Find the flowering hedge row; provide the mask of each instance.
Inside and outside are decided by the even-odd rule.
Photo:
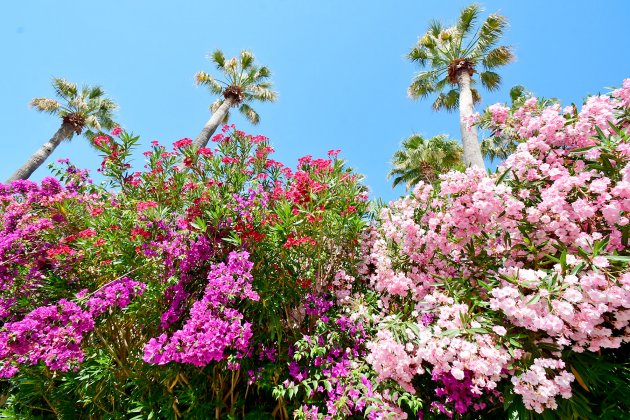
[[[490,177],[476,169],[445,174],[436,185],[419,184],[411,194],[377,211],[368,210],[366,189],[333,150],[326,159],[301,158],[295,171],[270,158],[273,150],[264,136],[251,136],[226,126],[214,139],[215,148],[194,149],[190,139],[177,140],[169,150],[155,141],[146,153],[146,170],[131,173],[129,159],[139,138],[119,129],[93,140],[102,155],[103,185],[92,185],[87,173],[64,161],[53,178],[0,185],[0,378],[0,397],[5,415],[14,417],[129,418],[342,418],[475,417],[619,418],[629,411],[626,395],[630,390],[630,367],[627,360],[630,315],[629,224],[630,198],[630,79],[609,96],[590,97],[581,110],[531,99],[513,107],[492,105],[481,119],[497,135],[519,147]]]

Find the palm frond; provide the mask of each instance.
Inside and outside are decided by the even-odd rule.
[[[413,134],[402,142],[399,150],[394,153],[392,160],[393,167],[388,174],[388,179],[394,177],[393,187],[405,182],[407,189],[421,181],[430,182],[435,181],[440,173],[446,172],[462,164],[463,150],[460,144],[456,141],[443,134],[430,138],[426,138],[418,134]]]
[[[513,105],[522,102],[526,99],[534,95],[529,91],[522,85],[515,85],[510,89],[509,94],[511,101]]]
[[[239,108],[239,112],[247,118],[253,125],[257,125],[259,122],[259,116],[257,112],[248,105],[246,104],[242,104]]]
[[[107,113],[111,113],[113,111],[117,110],[119,107],[117,103],[116,103],[112,100],[108,98],[101,98],[97,101],[95,101],[97,105],[97,108],[99,112]]]
[[[508,23],[507,18],[501,15],[491,13],[481,26],[478,33],[478,39],[476,43],[475,50],[480,53],[477,55],[482,55],[491,49],[503,35],[504,30]]]
[[[459,16],[456,26],[457,29],[461,35],[462,38],[471,31],[471,29],[476,23],[478,19],[479,13],[482,11],[480,6],[477,4],[471,4],[462,10]]]
[[[79,96],[75,96],[68,101],[68,106],[72,111],[84,114],[85,113],[89,112],[89,108],[88,101],[86,101],[84,97]]]
[[[437,72],[433,70],[431,71],[425,71],[417,73],[414,77],[412,82],[408,88],[408,96],[414,99],[424,98],[436,91],[437,77]]]
[[[209,108],[212,113],[215,113],[221,105],[223,103],[223,99],[218,99],[210,105]]]
[[[91,86],[87,86],[85,87],[86,97],[89,99],[97,99],[105,95],[105,93],[103,89],[99,86],[95,86],[89,87]]]
[[[52,84],[55,91],[56,95],[66,100],[68,100],[74,97],[78,94],[77,85],[66,80],[61,78],[52,78]]]
[[[474,88],[471,88],[471,92],[473,101],[474,106],[475,105],[481,102],[482,100],[481,96],[478,90]]]
[[[239,76],[238,68],[239,62],[236,57],[233,57],[224,61],[224,70],[228,76],[232,78],[232,80],[237,80],[238,74]]]
[[[453,112],[457,110],[459,103],[459,90],[454,88],[450,90],[446,93],[440,93],[436,99],[432,106],[435,111],[438,111],[443,109],[449,112]]]
[[[421,66],[425,67],[431,57],[431,55],[428,48],[424,46],[420,45],[415,45],[412,49],[408,54],[407,57],[410,61],[414,62],[418,62]]]
[[[443,27],[442,23],[438,20],[433,19],[435,20],[430,21],[427,32],[427,34],[435,38],[438,38],[443,29]]]
[[[52,114],[56,114],[59,109],[61,108],[61,104],[57,101],[53,99],[49,98],[35,98],[30,102],[30,106],[33,107],[39,111],[48,113]]]
[[[210,56],[211,59],[215,64],[218,70],[224,70],[225,66],[225,57],[223,52],[219,49],[216,49]]]
[[[103,128],[102,127],[98,119],[95,115],[88,115],[85,120],[85,126],[91,128],[93,128],[97,130],[101,130]]]
[[[482,154],[491,161],[497,160],[505,160],[508,156],[516,151],[518,143],[515,139],[501,136],[494,136],[483,139],[480,146]]]
[[[200,85],[207,86],[212,93],[217,95],[221,94],[223,90],[223,86],[211,75],[206,72],[200,71],[195,74],[195,84]]]
[[[493,91],[498,89],[500,85],[501,81],[501,76],[497,73],[489,71],[481,72],[479,76],[482,84],[488,91]]]
[[[271,72],[269,68],[265,66],[262,66],[258,68],[254,78],[253,79],[253,83],[258,83],[262,80],[271,77]]]
[[[273,91],[266,87],[260,85],[257,85],[249,87],[249,91],[251,91],[251,98],[254,99],[265,102],[275,102],[277,99],[277,93]]]
[[[240,65],[242,69],[247,69],[253,64],[254,60],[254,56],[250,51],[246,50],[242,50],[240,54]]]
[[[435,85],[435,91],[440,91],[444,90],[447,86],[448,85],[450,85],[450,82],[447,76],[443,76]]]
[[[113,119],[109,113],[102,113],[95,116],[101,127],[107,130],[110,130],[116,127],[120,125],[115,121]]]
[[[513,61],[515,57],[513,51],[512,47],[508,46],[500,46],[491,50],[483,57],[482,62],[483,66],[487,69],[491,69],[508,64]]]

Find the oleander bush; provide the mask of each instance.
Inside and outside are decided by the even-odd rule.
[[[426,415],[526,418],[542,413],[546,418],[621,418],[630,411],[627,398],[630,387],[628,349],[630,310],[630,279],[628,241],[630,234],[630,133],[630,79],[609,96],[590,96],[579,112],[575,107],[539,106],[535,97],[512,109],[502,105],[490,106],[485,117],[496,135],[505,135],[517,144],[515,152],[490,177],[476,169],[444,174],[438,187],[420,183],[411,195],[392,203],[380,212],[365,270],[373,289],[380,294],[377,304],[365,317],[375,332],[366,339],[366,360],[378,374],[378,380],[417,396]]]

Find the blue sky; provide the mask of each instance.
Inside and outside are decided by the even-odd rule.
[[[0,144],[0,182],[10,176],[59,126],[58,120],[30,109],[27,104],[35,96],[52,96],[50,77],[62,77],[78,83],[100,84],[119,105],[118,120],[123,127],[141,136],[143,147],[155,139],[165,144],[186,137],[194,138],[210,115],[207,107],[214,100],[205,89],[193,86],[193,74],[199,70],[214,71],[206,55],[218,47],[231,57],[243,48],[253,50],[258,62],[271,68],[279,100],[273,104],[255,104],[262,120],[256,128],[235,115],[233,122],[244,131],[267,135],[276,149],[276,158],[293,167],[301,155],[324,156],[327,150],[341,148],[343,157],[364,176],[373,198],[392,199],[403,193],[403,189],[392,190],[386,176],[390,158],[403,139],[415,132],[430,136],[444,132],[459,139],[458,117],[454,114],[432,112],[429,101],[414,102],[406,97],[406,89],[417,67],[403,58],[434,17],[452,24],[467,1],[287,0],[176,1],[112,0],[106,2],[25,0],[6,2],[0,15],[0,49],[4,57],[0,72]],[[586,94],[603,92],[630,76],[627,26],[630,16],[630,3],[624,0],[595,2],[582,0],[564,1],[488,1],[483,4],[487,13],[499,11],[511,21],[503,43],[514,46],[517,60],[502,70],[503,86],[498,92],[482,94],[485,106],[508,99],[509,87],[520,83],[540,96],[560,98],[563,103],[580,103]],[[68,157],[82,168],[97,169],[100,159],[82,137],[59,146],[51,160]],[[37,180],[49,174],[45,164],[31,178]],[[134,166],[143,167],[140,152]]]

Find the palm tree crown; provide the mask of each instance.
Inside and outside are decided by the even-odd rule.
[[[114,128],[116,124],[113,120],[113,113],[118,107],[116,103],[110,99],[105,97],[105,93],[101,87],[85,85],[79,89],[77,85],[61,78],[52,78],[52,85],[59,100],[48,98],[34,98],[29,104],[39,111],[49,113],[62,119],[62,124],[71,126],[74,132],[79,136],[85,128],[85,134],[90,140],[100,132]]]
[[[196,73],[195,80],[198,85],[207,86],[211,93],[222,96],[211,105],[211,109],[214,113],[224,101],[228,99],[232,102],[231,106],[238,107],[240,112],[253,124],[258,124],[260,115],[248,104],[254,100],[273,103],[277,98],[277,94],[272,89],[272,83],[268,80],[271,75],[269,68],[262,66],[255,66],[254,61],[254,56],[250,51],[242,50],[239,57],[226,59],[223,52],[217,49],[210,57],[218,70],[223,74],[224,80],[218,79],[203,71]],[[227,122],[230,114],[226,113],[223,122]]]
[[[388,179],[394,176],[393,188],[404,182],[408,190],[421,181],[432,183],[437,180],[439,174],[462,166],[463,150],[460,144],[456,141],[443,134],[427,139],[420,135],[414,134],[402,142],[401,147],[393,156],[392,163],[394,167],[388,174]]]
[[[60,118],[62,122],[60,127],[54,135],[37,150],[22,166],[17,169],[7,181],[9,183],[19,179],[28,179],[50,156],[59,145],[65,140],[69,140],[76,134],[84,133],[87,138],[91,140],[100,132],[114,128],[116,124],[112,119],[113,111],[118,107],[112,100],[104,97],[105,93],[99,86],[83,86],[80,90],[76,84],[60,78],[53,78],[52,85],[59,99],[43,98],[34,98],[30,104],[39,111],[49,113]]]
[[[457,73],[462,70],[467,72],[471,77],[477,72],[480,64],[484,69],[478,74],[481,84],[490,91],[497,89],[502,77],[493,70],[512,61],[514,57],[511,46],[496,46],[507,25],[507,18],[497,14],[492,14],[475,30],[476,23],[482,10],[479,5],[474,4],[463,9],[455,26],[446,28],[438,21],[431,22],[427,32],[421,37],[408,55],[409,59],[429,69],[417,73],[408,89],[409,96],[415,99],[424,98],[434,93],[439,93],[433,104],[435,110],[445,109],[451,112],[458,108],[459,100],[459,88],[457,84]],[[481,98],[477,89],[471,88],[474,103],[479,102]]]

